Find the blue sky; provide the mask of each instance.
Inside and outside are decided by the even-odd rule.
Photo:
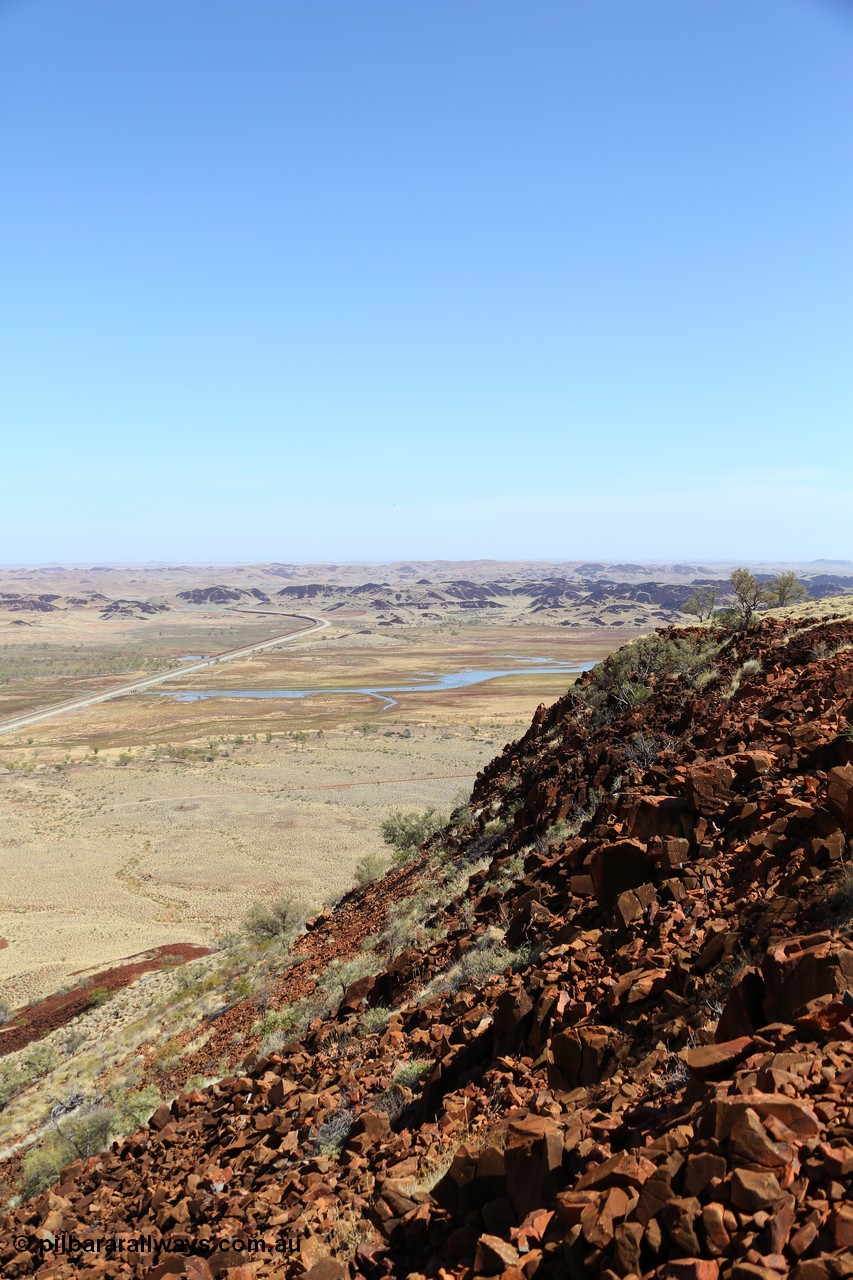
[[[4,436],[0,561],[496,558],[853,558],[853,13],[842,0],[429,0],[240,0],[0,0],[0,420]]]

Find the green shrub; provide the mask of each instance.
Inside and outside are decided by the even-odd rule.
[[[129,1133],[146,1125],[151,1116],[163,1100],[155,1085],[148,1085],[138,1090],[124,1089],[113,1092],[111,1098],[115,1113],[115,1128],[118,1133]]]
[[[261,1044],[260,1051],[260,1056],[264,1057],[280,1051],[289,1041],[290,1038],[281,1030],[274,1030],[265,1036]]]
[[[367,854],[358,861],[355,870],[355,877],[358,887],[364,889],[374,881],[383,875],[387,865],[383,858],[375,854]]]
[[[307,1029],[314,1019],[327,1011],[330,1003],[328,996],[313,995],[304,997],[297,1001],[278,1010],[268,1010],[258,1025],[258,1033],[264,1037],[264,1046],[275,1041],[275,1048],[262,1048],[262,1052],[269,1052],[300,1037]]]
[[[414,1059],[400,1065],[394,1073],[393,1082],[403,1088],[415,1088],[425,1076],[429,1074],[433,1067],[433,1061],[427,1058],[422,1059]]]
[[[54,1121],[54,1128],[39,1146],[29,1151],[23,1160],[21,1172],[21,1191],[25,1199],[35,1195],[56,1181],[64,1168],[77,1158],[85,1159],[106,1149],[116,1131],[117,1117],[112,1110],[101,1105],[97,1105],[84,1112],[69,1117],[61,1121]]]
[[[358,1025],[359,1034],[364,1036],[377,1034],[384,1030],[390,1018],[390,1010],[383,1006],[376,1006],[365,1011],[360,1018]]]
[[[375,1099],[371,1099],[371,1109],[386,1114],[392,1125],[405,1113],[408,1103],[401,1084],[394,1082]]]
[[[461,790],[456,793],[451,801],[451,807],[450,820],[457,824],[467,817],[471,802],[471,793],[465,790]]]
[[[768,590],[761,585],[753,574],[747,568],[737,568],[730,575],[730,584],[736,602],[728,611],[735,629],[742,631],[747,630],[753,621],[760,607],[769,601]]]
[[[438,831],[443,823],[434,807],[421,812],[408,813],[398,810],[392,812],[382,823],[380,829],[383,841],[394,849],[396,855],[405,855],[410,854],[432,835]]]
[[[591,709],[594,723],[600,725],[609,722],[614,715],[627,713],[647,700],[651,692],[647,682],[653,677],[672,677],[690,681],[700,671],[707,667],[721,646],[703,631],[672,638],[655,633],[640,638],[624,646],[595,667],[584,682],[575,686],[575,697]]]
[[[254,992],[256,978],[252,973],[238,974],[228,985],[228,995],[231,1000],[239,1002],[248,999]]]
[[[715,587],[711,586],[704,588],[699,588],[691,594],[682,606],[682,611],[696,616],[700,623],[708,620],[714,612],[719,590]]]
[[[772,607],[783,607],[805,601],[809,596],[809,591],[807,586],[799,580],[794,572],[788,571],[775,576],[766,584],[765,591],[766,598]]]
[[[559,820],[549,825],[542,837],[543,844],[547,847],[565,838],[569,833],[569,823],[565,820]]]
[[[319,986],[321,991],[343,995],[352,984],[360,979],[374,974],[378,971],[381,962],[375,954],[367,953],[355,957],[347,961],[334,960],[330,961],[321,975]]]
[[[479,987],[513,963],[515,956],[504,944],[500,930],[490,929],[461,958],[431,980],[418,995],[419,1003],[425,1003],[437,996],[471,985]]]
[[[259,943],[294,937],[306,920],[308,913],[306,906],[291,896],[283,896],[268,904],[256,904],[247,911],[243,926],[245,934],[253,941]]]

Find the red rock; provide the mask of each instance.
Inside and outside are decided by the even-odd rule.
[[[714,1259],[688,1258],[681,1258],[665,1263],[660,1272],[661,1280],[719,1280],[719,1264]]]
[[[631,890],[627,890],[619,895],[614,906],[614,919],[619,928],[626,929],[636,919],[640,918],[643,913],[643,907],[637,895]]]
[[[853,1147],[846,1145],[831,1145],[823,1142],[819,1149],[825,1168],[830,1175],[837,1178],[845,1178],[853,1174]]]
[[[349,1265],[337,1259],[330,1257],[322,1257],[312,1265],[304,1272],[303,1280],[349,1280],[351,1273]],[[232,1270],[229,1274],[228,1280],[233,1280],[235,1274]],[[246,1277],[245,1280],[253,1280],[250,1272],[250,1277]]]
[[[827,1032],[833,1031],[849,1020],[853,1011],[850,1004],[843,998],[818,1005],[796,1019],[796,1030],[805,1038],[811,1038]]]
[[[594,852],[590,864],[590,870],[597,900],[605,907],[612,908],[620,894],[626,890],[634,889],[649,881],[652,868],[646,845],[636,840],[620,840],[611,844],[599,846]]]
[[[623,1222],[616,1225],[614,1232],[613,1251],[613,1266],[617,1276],[638,1275],[641,1269],[640,1262],[643,1231],[639,1223],[631,1222]]]
[[[769,1168],[781,1168],[787,1165],[793,1157],[793,1152],[772,1141],[760,1121],[755,1111],[749,1107],[739,1113],[732,1127],[730,1138],[730,1152],[737,1161]]]
[[[731,1202],[734,1207],[746,1213],[753,1213],[760,1209],[770,1210],[782,1198],[782,1190],[775,1175],[769,1172],[758,1172],[747,1169],[736,1169],[732,1175],[731,1190]]]
[[[639,1201],[635,1211],[635,1218],[644,1225],[648,1224],[674,1196],[673,1181],[684,1163],[684,1157],[675,1151],[647,1180],[641,1189]]]
[[[191,1256],[186,1259],[186,1274],[189,1280],[213,1280],[213,1274],[211,1270],[210,1265],[206,1258],[202,1257]],[[232,1272],[228,1280],[234,1280],[234,1273]]]
[[[615,1218],[624,1217],[628,1197],[619,1188],[611,1191],[622,1198],[614,1206],[611,1202],[611,1192],[602,1193],[595,1203],[588,1205],[582,1212],[580,1222],[583,1238],[589,1245],[603,1250],[609,1247],[613,1240],[615,1232]]]
[[[584,1209],[599,1202],[600,1196],[597,1191],[588,1190],[584,1191],[573,1190],[559,1193],[556,1198],[556,1215],[559,1222],[565,1226],[570,1227],[579,1224]]]
[[[695,1196],[675,1196],[662,1206],[658,1216],[666,1231],[671,1243],[671,1251],[678,1257],[697,1257],[702,1250],[696,1229],[701,1215],[701,1204]]]
[[[683,798],[669,795],[642,795],[619,809],[623,813],[627,835],[647,844],[653,837],[683,837],[688,807]]]
[[[530,1116],[522,1120],[510,1122],[507,1132],[507,1143],[504,1155],[506,1175],[506,1193],[520,1219],[552,1199],[558,1189],[558,1184],[555,1176],[561,1168],[563,1159],[563,1135],[553,1123],[540,1117]]]
[[[756,750],[741,755],[736,758],[736,766],[738,773],[743,772],[746,777],[757,778],[769,772],[777,762],[776,758],[771,752]],[[744,768],[740,766],[740,761],[744,761]]]
[[[714,1256],[720,1256],[728,1250],[730,1243],[730,1237],[724,1223],[724,1206],[717,1202],[712,1202],[704,1207],[702,1211],[702,1222],[705,1233],[707,1250]]]
[[[827,798],[830,806],[842,821],[845,831],[849,834],[853,834],[853,765],[847,764],[830,770],[828,776],[828,791]]]
[[[690,857],[690,842],[684,837],[669,837],[662,840],[659,845],[650,849],[650,853],[654,863],[664,871],[674,870],[681,867]]]
[[[378,1141],[390,1135],[391,1130],[388,1116],[386,1112],[365,1111],[354,1122],[350,1134],[354,1137],[364,1133],[372,1142]]]
[[[735,1262],[731,1272],[731,1280],[779,1280],[780,1274],[788,1275],[788,1265],[782,1260],[781,1268],[762,1265],[746,1260],[740,1260]]]
[[[187,1255],[170,1253],[158,1261],[145,1275],[145,1280],[165,1280],[169,1277],[185,1276],[186,1272]]]
[[[788,1247],[795,1256],[799,1257],[808,1250],[817,1238],[818,1232],[818,1224],[813,1221],[808,1221],[791,1236]]]
[[[845,1249],[853,1247],[853,1204],[845,1203],[834,1207],[830,1215],[829,1224],[835,1249]]]
[[[605,1062],[611,1055],[618,1041],[618,1034],[613,1029],[600,1026],[586,1026],[561,1032],[552,1038],[551,1049],[555,1064],[562,1076],[562,1084],[571,1087],[591,1084],[601,1079]]]
[[[767,990],[765,1009],[769,1019],[789,1020],[808,1003],[820,996],[838,994],[849,989],[853,983],[853,945],[825,933],[808,937],[796,938],[778,944],[769,950],[764,959],[763,972]]]
[[[605,1188],[613,1186],[640,1188],[655,1171],[657,1166],[642,1156],[638,1157],[628,1152],[620,1152],[577,1179],[574,1185],[576,1192]]]
[[[853,1255],[849,1251],[844,1253],[832,1255],[822,1254],[814,1258],[800,1261],[790,1274],[793,1280],[848,1280],[853,1274]]]
[[[792,1195],[786,1195],[784,1205],[775,1207],[773,1216],[768,1228],[769,1232],[771,1249],[776,1254],[780,1254],[787,1246],[793,1224],[795,1220],[796,1203]]]
[[[708,1187],[711,1181],[715,1179],[722,1180],[726,1175],[728,1171],[726,1160],[721,1156],[710,1153],[699,1153],[688,1157],[684,1168],[683,1185],[685,1196],[700,1196]]]
[[[474,1263],[474,1269],[475,1273],[487,1275],[496,1275],[504,1272],[506,1268],[517,1266],[519,1259],[519,1254],[517,1249],[509,1243],[496,1236],[484,1234],[479,1237]]]
[[[765,1024],[764,1009],[766,990],[763,978],[756,968],[749,967],[736,976],[730,989],[715,1032],[715,1041],[725,1042],[743,1036],[748,1036]]]
[[[750,1107],[760,1119],[777,1118],[794,1134],[801,1139],[819,1134],[821,1126],[817,1116],[807,1104],[799,1099],[776,1093],[771,1094],[754,1091],[739,1096],[716,1098],[710,1104],[713,1136],[719,1140],[728,1138],[740,1114]]]
[[[736,1065],[750,1055],[754,1048],[754,1040],[748,1036],[743,1036],[733,1040],[682,1050],[679,1055],[696,1078],[703,1081],[725,1079],[731,1075]]]
[[[149,1127],[159,1131],[164,1129],[172,1121],[173,1117],[169,1105],[165,1103],[161,1103],[151,1116],[148,1122]]]
[[[735,797],[731,787],[735,779],[735,771],[721,761],[717,760],[693,767],[687,771],[686,784],[687,799],[693,808],[705,817],[712,817],[723,812]]]

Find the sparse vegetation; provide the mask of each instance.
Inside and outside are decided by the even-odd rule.
[[[388,863],[377,854],[367,854],[356,863],[355,872],[355,878],[357,886],[363,889],[384,874]]]
[[[432,1060],[428,1058],[414,1059],[399,1066],[394,1075],[394,1084],[404,1088],[415,1088],[431,1070],[433,1066]]]
[[[645,769],[649,768],[658,761],[660,754],[660,746],[654,735],[638,732],[633,735],[630,745],[626,749],[626,760],[636,764]]]
[[[375,1006],[365,1011],[359,1020],[358,1028],[360,1034],[365,1036],[377,1034],[383,1031],[387,1025],[390,1018],[390,1010],[383,1006]]]
[[[443,823],[436,810],[430,808],[424,811],[407,813],[400,810],[393,811],[381,824],[380,831],[384,842],[392,847],[396,856],[400,857],[409,856],[426,840],[440,829]]]
[[[646,701],[651,694],[650,682],[654,678],[675,678],[693,682],[699,672],[707,668],[720,649],[720,645],[705,632],[671,638],[654,633],[627,644],[594,667],[585,683],[575,686],[579,700],[592,710],[594,724],[605,724],[616,714],[625,714]]]
[[[304,903],[291,896],[282,896],[267,904],[256,904],[249,909],[244,921],[244,932],[253,942],[260,943],[281,939],[291,939],[299,932],[308,915],[308,911]]]
[[[704,622],[711,618],[716,607],[719,591],[714,585],[709,587],[699,588],[690,595],[682,607],[682,611],[697,617],[699,622]]]
[[[478,985],[501,972],[513,963],[514,953],[504,945],[502,932],[491,928],[457,961],[435,977],[420,992],[418,998],[420,1003],[425,1003],[440,995],[461,989],[471,983]]]
[[[730,612],[730,619],[735,630],[745,631],[752,623],[761,605],[768,603],[767,591],[747,568],[738,568],[731,573],[730,582],[735,601]]]
[[[805,584],[800,581],[794,572],[790,571],[781,573],[768,582],[765,589],[768,603],[773,607],[784,607],[797,604],[809,598],[809,591]]]
[[[335,1156],[340,1153],[352,1129],[354,1121],[354,1112],[343,1106],[319,1127],[314,1138],[313,1149],[315,1155]]]
[[[116,1116],[111,1109],[102,1105],[95,1105],[62,1121],[53,1120],[53,1129],[39,1146],[27,1153],[23,1161],[21,1175],[21,1189],[24,1197],[29,1198],[56,1181],[64,1168],[75,1159],[85,1159],[105,1149],[116,1131]]]

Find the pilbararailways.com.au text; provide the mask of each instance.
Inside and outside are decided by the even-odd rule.
[[[272,1243],[260,1237],[211,1238],[161,1237],[143,1233],[138,1235],[78,1236],[63,1233],[52,1238],[21,1234],[15,1235],[13,1243],[19,1252],[40,1253],[43,1257],[54,1256],[89,1255],[112,1256],[123,1254],[151,1254],[156,1258],[169,1253],[209,1257],[218,1252],[229,1252],[250,1254],[293,1254],[299,1249],[299,1241],[293,1237],[281,1236]]]

